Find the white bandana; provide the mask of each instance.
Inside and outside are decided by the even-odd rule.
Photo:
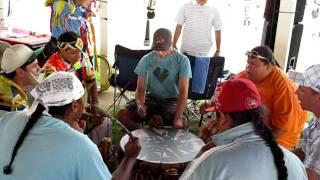
[[[39,83],[31,92],[31,94],[34,98],[34,101],[31,106],[27,115],[31,115],[36,109],[40,102],[46,109],[45,113],[48,114],[48,107],[53,106],[62,106],[68,104],[81,98],[84,94],[84,89],[80,81],[73,73],[67,72],[56,72],[48,76],[44,81]]]

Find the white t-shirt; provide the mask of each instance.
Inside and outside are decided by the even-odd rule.
[[[42,116],[31,129],[19,149],[12,166],[13,170],[11,175],[6,175],[2,172],[2,168],[8,164],[11,158],[13,149],[24,127],[28,120],[26,117],[27,110],[8,113],[0,118],[0,180],[54,180],[111,180],[111,175],[108,169],[104,163],[97,147],[86,135],[80,133],[73,129],[66,123],[61,120],[48,116]]]
[[[181,50],[184,53],[195,56],[208,56],[211,48],[213,44],[213,37],[214,35],[212,26],[217,31],[222,29],[222,24],[221,20],[220,15],[217,9],[206,4],[202,6],[191,2],[184,5],[180,10],[176,18],[177,24],[184,26],[183,30]]]

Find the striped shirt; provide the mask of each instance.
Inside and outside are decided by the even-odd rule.
[[[217,9],[206,4],[202,6],[191,2],[184,5],[180,10],[176,18],[177,24],[184,26],[182,40],[181,51],[190,55],[197,56],[208,56],[211,48],[213,44],[213,38],[212,27],[214,27],[215,31],[221,30],[222,26],[222,21],[221,23],[220,15]]]
[[[301,147],[305,155],[304,163],[305,167],[310,169],[314,171],[318,174],[320,175],[320,120],[315,117],[310,121],[310,122],[308,127],[304,130],[302,142],[301,140]]]

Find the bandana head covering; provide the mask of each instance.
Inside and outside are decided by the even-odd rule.
[[[57,45],[60,50],[64,50],[68,48],[75,49],[82,51],[83,47],[83,41],[79,38],[76,39],[78,40],[71,42],[65,42],[59,41],[58,40]]]
[[[42,82],[37,85],[31,92],[31,94],[35,99],[30,108],[28,115],[31,115],[36,109],[40,102],[46,109],[45,113],[48,113],[48,107],[53,106],[61,106],[66,105],[72,102],[80,99],[84,94],[84,89],[80,81],[73,73],[67,72],[57,72],[50,75]]]

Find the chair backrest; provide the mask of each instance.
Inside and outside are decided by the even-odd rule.
[[[115,68],[120,71],[117,75],[112,75],[110,79],[109,78],[110,85],[120,87],[130,91],[135,91],[136,87],[137,80],[137,76],[134,72],[135,68],[142,57],[148,53],[152,51],[153,50],[132,50],[128,48],[124,47],[120,45],[116,45],[115,48],[115,62],[113,66]]]
[[[192,88],[191,90],[192,84],[192,80],[190,80],[189,87],[188,95],[188,99],[193,100],[204,100],[211,99],[211,98],[213,95],[219,78],[222,78],[225,61],[225,58],[223,57],[211,57],[210,59],[210,63],[209,67],[208,72],[205,89],[203,94],[192,92]],[[189,58],[191,66],[192,71],[193,73],[195,61],[196,57],[187,55],[189,56],[186,56]]]

